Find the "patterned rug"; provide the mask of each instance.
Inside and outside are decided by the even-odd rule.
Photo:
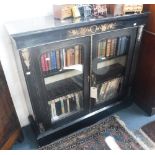
[[[120,149],[125,150],[140,150],[147,149],[146,145],[140,141],[128,130],[123,122],[116,116],[110,116],[90,126],[77,131],[54,142],[40,148],[42,150],[108,150],[112,147],[108,144],[110,143],[112,144],[113,143],[118,145]],[[113,140],[114,138],[115,143],[111,141],[112,142],[109,141],[108,143],[106,140],[107,137],[112,137]]]

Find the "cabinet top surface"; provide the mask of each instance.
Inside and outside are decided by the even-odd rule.
[[[146,13],[137,14],[133,14],[121,16],[116,16],[108,15],[107,17],[97,18],[91,18],[93,17],[85,18],[81,18],[75,19],[71,18],[63,20],[54,19],[52,16],[39,17],[37,18],[27,19],[11,22],[6,23],[5,26],[9,34],[9,35],[16,36],[21,36],[28,35],[36,33],[40,33],[44,31],[62,30],[63,29],[67,28],[71,28],[79,26],[85,26],[90,24],[94,24],[110,22],[115,22],[121,20],[129,20],[135,18],[140,18],[148,15],[148,12],[144,12]]]

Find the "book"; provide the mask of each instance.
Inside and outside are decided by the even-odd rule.
[[[106,40],[103,40],[102,47],[102,56],[105,57],[106,55],[106,44],[107,44]]]
[[[48,54],[48,61],[49,71],[53,70],[51,68],[51,61],[50,52],[46,53]]]
[[[69,113],[68,112],[67,99],[64,97],[63,101],[64,105],[64,109],[65,113]]]
[[[122,38],[120,37],[118,40],[118,46],[117,51],[117,55],[120,55],[121,51],[121,42]]]
[[[76,101],[74,95],[70,95],[72,96],[69,98],[70,107],[70,111],[75,111],[76,109]]]
[[[43,53],[41,56],[41,67],[43,72],[46,72],[45,59],[45,55]]]
[[[58,116],[56,114],[56,112],[55,103],[53,99],[50,104],[51,106],[52,117]]]
[[[80,48],[79,50],[79,45],[77,45],[74,47],[75,53],[75,64],[79,64],[79,52]]]
[[[70,53],[70,49],[69,47],[66,51],[66,66],[70,66],[71,64]]]
[[[57,66],[56,65],[56,52],[53,50],[52,49],[51,56],[51,68],[53,72],[55,70]]]
[[[79,97],[78,93],[75,93],[75,97],[77,108],[77,110],[80,110],[80,104]]]
[[[70,65],[75,65],[75,52],[74,48],[71,48],[70,51]]]
[[[70,107],[69,100],[70,96],[68,94],[67,97],[67,111],[70,112]]]
[[[127,43],[127,37],[122,37],[121,40],[121,44],[120,55],[124,54],[126,49]]]
[[[61,106],[62,114],[66,113],[65,112],[64,103],[62,98],[60,98]]]
[[[59,70],[61,69],[60,54],[60,52],[57,48],[56,53],[56,69]]]
[[[111,51],[110,55],[113,56],[117,55],[116,54],[116,50],[117,42],[117,38],[113,38],[112,40],[111,47]]]
[[[109,57],[111,52],[111,39],[109,39],[107,40],[106,51],[106,57]]]
[[[55,102],[56,111],[56,115],[59,116],[62,114],[61,101],[59,100]]]
[[[100,57],[101,46],[101,42],[99,42],[98,45],[98,49],[97,56]]]

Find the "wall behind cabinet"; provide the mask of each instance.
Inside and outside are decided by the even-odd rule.
[[[31,110],[29,110],[27,106],[29,104],[29,100],[25,95],[25,91],[27,90],[23,90],[19,77],[18,72],[13,53],[11,43],[4,28],[4,23],[8,22],[9,21],[13,21],[23,19],[36,17],[45,16],[52,14],[52,1],[50,0],[16,0],[10,1],[11,0],[7,0],[3,1],[0,1],[0,57],[3,68],[6,78],[11,95],[20,123],[22,127],[28,124],[29,122],[27,118]]]

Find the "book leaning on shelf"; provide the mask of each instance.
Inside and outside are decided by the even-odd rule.
[[[62,118],[64,115],[64,117],[73,112],[80,111],[78,110],[82,109],[82,102],[83,98],[82,95],[82,91],[80,91],[75,93],[74,93],[63,96],[50,101],[48,103],[51,107],[52,119],[55,120],[59,119],[62,115]]]
[[[80,45],[78,45],[68,48],[57,49],[53,49],[50,51],[43,53],[41,57],[41,68],[43,73],[45,73],[59,71],[63,70],[64,68],[65,67],[73,65],[80,64],[82,63],[82,49]]]
[[[98,95],[97,102],[103,102],[111,99],[116,97],[117,96],[119,92],[118,91],[122,82],[123,78],[124,77],[120,77],[104,82],[103,84],[99,84],[97,87],[98,89],[97,93],[98,91]]]

